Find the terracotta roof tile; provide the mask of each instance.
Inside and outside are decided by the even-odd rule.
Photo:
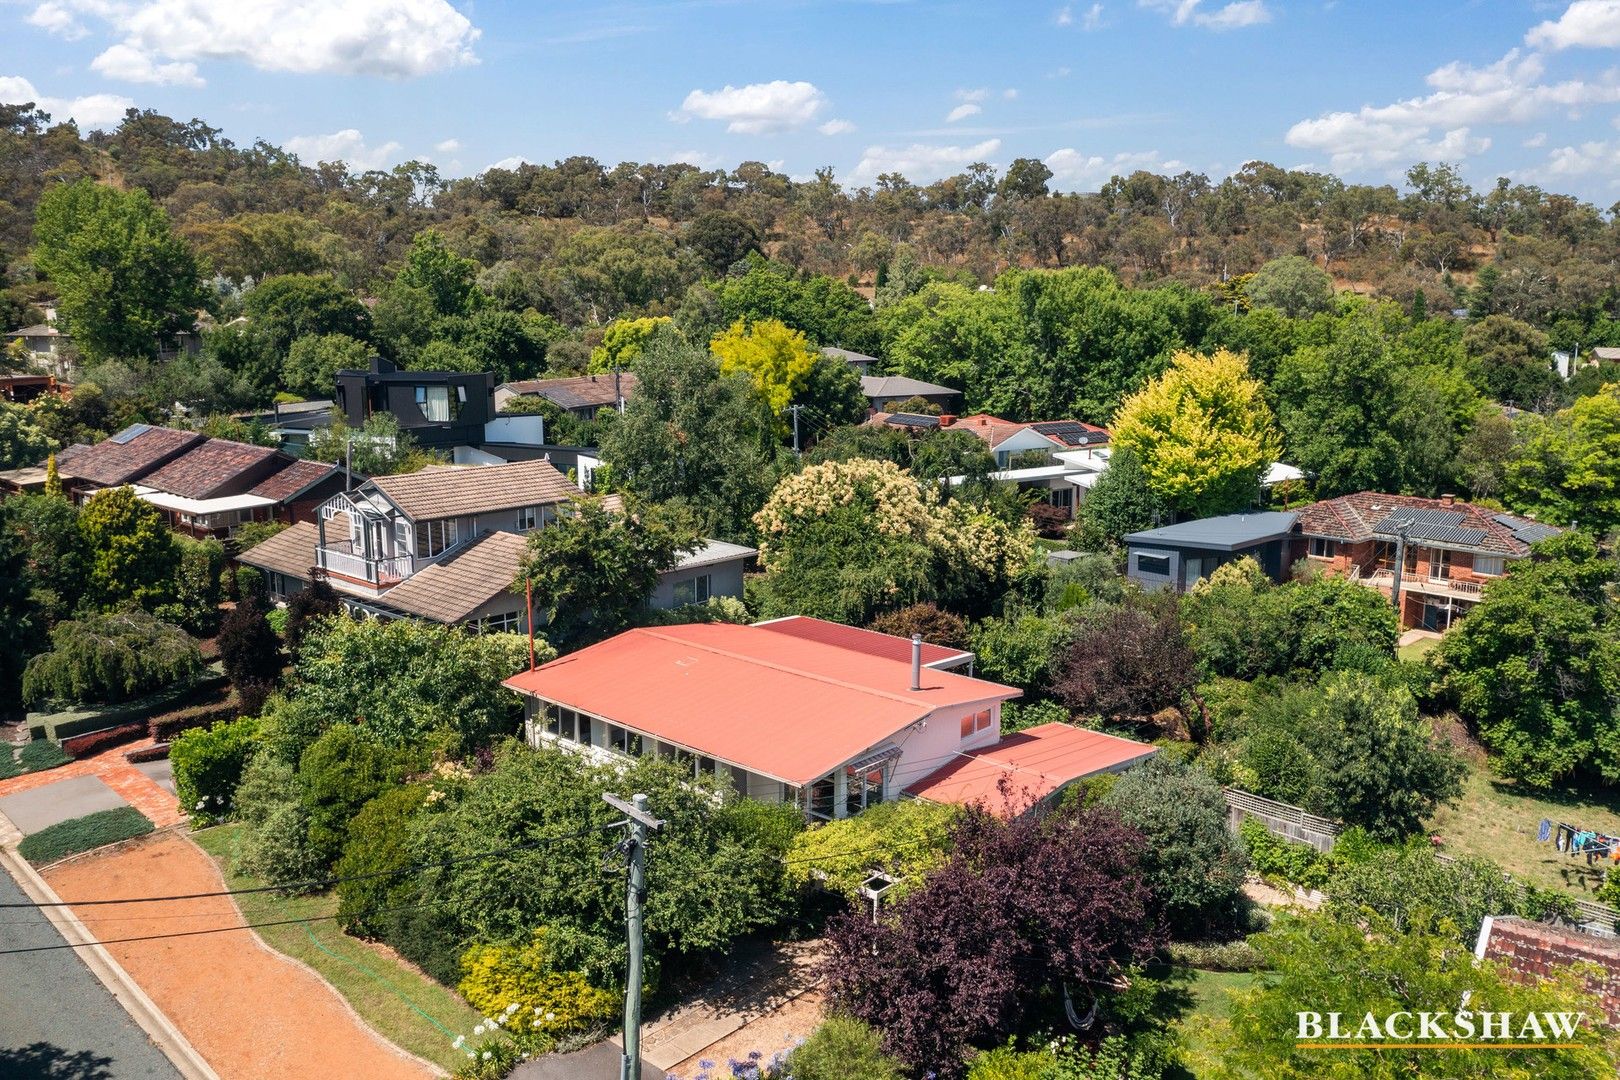
[[[94,445],[76,444],[61,451],[56,458],[62,476],[81,479],[108,486],[121,485],[142,479],[187,449],[204,441],[206,437],[198,433],[145,425],[134,425]]]
[[[381,596],[377,602],[401,612],[452,625],[462,622],[490,600],[511,590],[526,544],[526,536],[516,533],[499,531],[484,534],[442,561],[423,568]]]
[[[1385,494],[1365,491],[1318,502],[1300,509],[1297,531],[1303,535],[1328,538],[1350,543],[1361,543],[1374,538],[1374,528],[1395,508],[1431,511],[1450,511],[1462,515],[1457,528],[1482,531],[1485,537],[1477,544],[1455,543],[1447,545],[1516,559],[1529,555],[1529,544],[1515,534],[1518,530],[1498,519],[1498,512],[1466,502]]]
[[[195,499],[203,499],[222,493],[239,493],[225,490],[236,486],[246,487],[270,465],[271,459],[280,458],[289,463],[293,460],[276,449],[222,439],[210,439],[189,449],[142,479],[144,485],[167,493]]]
[[[299,521],[256,545],[239,553],[236,560],[247,565],[308,580],[317,560],[318,529],[314,523]]]
[[[612,373],[574,377],[536,380],[521,380],[504,384],[506,388],[524,396],[538,396],[548,399],[564,409],[579,409],[616,405],[615,380]],[[627,400],[632,397],[639,384],[638,376],[624,371],[618,378],[619,390]]]
[[[339,471],[337,465],[307,460],[294,460],[285,467],[261,481],[250,490],[251,494],[283,502],[293,498],[312,485]]]
[[[370,482],[412,520],[428,520],[484,513],[510,508],[559,503],[579,496],[579,490],[547,460],[540,459],[495,466],[441,466],[427,468],[415,473],[376,477]]]

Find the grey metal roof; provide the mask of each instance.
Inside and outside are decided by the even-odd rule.
[[[879,358],[838,347],[825,347],[821,350],[824,355],[858,365],[867,365],[879,363]]]
[[[1128,545],[1164,545],[1174,547],[1192,547],[1223,551],[1236,551],[1288,536],[1297,520],[1297,514],[1290,512],[1273,511],[1228,515],[1194,520],[1130,534],[1123,538]]]
[[[878,400],[904,399],[917,396],[960,395],[956,389],[902,376],[861,376],[862,394],[869,399]]]
[[[753,557],[758,554],[758,549],[717,540],[709,539],[696,549],[682,555],[674,570],[684,570]]]

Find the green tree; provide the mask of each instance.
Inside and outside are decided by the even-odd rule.
[[[368,344],[345,334],[335,333],[299,337],[291,344],[281,369],[280,382],[290,391],[313,400],[335,394],[337,372],[341,370],[366,370],[372,350]]]
[[[1077,521],[1073,528],[1076,541],[1087,550],[1099,551],[1115,549],[1127,534],[1152,528],[1170,520],[1170,509],[1166,501],[1153,491],[1140,459],[1132,453],[1114,449],[1108,467],[1087,494],[1077,513]]]
[[[1459,943],[1456,925],[1443,921],[1416,921],[1403,933],[1375,916],[1353,921],[1325,912],[1304,916],[1284,915],[1273,929],[1253,939],[1270,971],[1256,989],[1235,994],[1229,1019],[1214,1022],[1208,1075],[1224,1080],[1347,1080],[1371,1076],[1422,1076],[1436,1080],[1490,1078],[1497,1080],[1556,1080],[1605,1075],[1617,1066],[1613,1040],[1601,1024],[1581,1025],[1564,1041],[1578,1045],[1569,1049],[1495,1047],[1491,1052],[1377,1048],[1328,1051],[1299,1047],[1299,1010],[1340,1013],[1348,1020],[1374,1015],[1460,1010],[1464,995],[1474,1016],[1486,1011],[1523,1014],[1566,1011],[1602,1015],[1573,968],[1552,973],[1548,978],[1527,985],[1493,964],[1472,963],[1471,948]]]
[[[1483,858],[1469,857],[1442,862],[1426,844],[1416,847],[1377,850],[1371,857],[1339,868],[1324,887],[1330,910],[1346,921],[1357,921],[1370,909],[1399,933],[1428,916],[1444,919],[1456,927],[1459,943],[1472,948],[1484,917],[1522,913],[1523,888],[1509,879],[1500,866]]]
[[[110,610],[129,600],[149,610],[172,599],[179,560],[179,549],[159,510],[136,497],[132,488],[125,487],[98,490],[82,508],[78,520],[89,562],[85,596],[93,606]]]
[[[711,318],[687,327],[689,333],[698,333],[700,340],[741,319],[748,322],[774,318],[803,333],[815,344],[841,347],[869,354],[877,352],[879,341],[877,326],[870,304],[845,282],[820,274],[798,276],[781,264],[753,257],[749,271],[740,277],[729,277],[714,286],[718,307]]]
[[[1558,375],[1552,364],[1551,350],[1547,336],[1531,325],[1509,316],[1496,314],[1470,323],[1462,338],[1472,373],[1483,391],[1495,402],[1534,410],[1557,397],[1560,388]]]
[[[1517,454],[1507,464],[1504,497],[1509,507],[1561,524],[1577,524],[1601,532],[1620,526],[1620,384],[1605,387],[1602,392],[1578,399],[1572,406],[1549,417],[1524,417],[1523,441]]]
[[[61,327],[73,335],[76,347],[89,359],[155,356],[161,340],[191,327],[204,298],[196,259],[184,241],[170,232],[168,216],[144,190],[119,191],[89,179],[50,188],[40,199],[35,212],[34,265],[56,285]]]
[[[1332,277],[1311,260],[1302,256],[1291,255],[1268,261],[1251,278],[1245,291],[1248,298],[1255,305],[1277,309],[1289,317],[1301,318],[1331,309],[1334,294]]]
[[[30,659],[23,676],[23,700],[29,704],[52,701],[67,705],[119,703],[159,689],[188,686],[198,678],[203,666],[195,642],[179,628],[163,622],[143,611],[132,610],[96,615],[61,623],[51,632],[51,649]]]
[[[817,353],[801,388],[794,395],[793,404],[801,406],[802,442],[809,443],[815,434],[835,430],[842,426],[860,424],[867,417],[868,403],[863,393],[860,377],[851,366],[841,359]]]
[[[8,614],[0,625],[0,702],[15,703],[0,705],[7,717],[18,710],[22,701],[21,680],[25,662],[45,645],[43,616],[30,590],[26,545],[23,538],[6,522],[0,521],[0,578],[0,609]]]
[[[618,319],[605,329],[601,343],[592,350],[590,356],[589,371],[597,374],[611,372],[616,368],[631,370],[651,339],[657,334],[673,331],[673,321],[669,316]]]
[[[1620,691],[1620,638],[1613,624],[1607,591],[1614,577],[1614,563],[1600,556],[1590,536],[1573,532],[1537,544],[1530,559],[1512,564],[1506,577],[1489,585],[1481,602],[1443,639],[1439,654],[1445,686],[1456,696],[1459,712],[1478,732],[1502,773],[1543,790],[1572,775],[1589,772],[1612,784],[1620,775],[1620,732],[1614,724],[1614,703]]]
[[[264,279],[243,296],[243,310],[253,330],[267,341],[274,356],[284,356],[295,341],[304,337],[336,334],[367,341],[371,335],[371,321],[367,308],[332,276],[323,274],[287,274]]]
[[[711,275],[720,277],[730,267],[750,253],[759,251],[762,237],[753,223],[735,213],[717,210],[700,214],[688,224],[684,239],[686,244],[696,252]]]
[[[778,418],[785,415],[788,404],[807,387],[811,371],[821,354],[810,346],[804,334],[775,319],[765,319],[749,324],[740,319],[710,341],[710,350],[719,360],[722,374],[746,373]]]
[[[77,509],[65,497],[45,495],[18,495],[0,502],[0,533],[15,535],[22,545],[22,567],[14,583],[25,589],[38,613],[48,626],[65,617],[75,609],[85,588],[88,569],[88,555],[85,538],[79,527]]]
[[[1279,441],[1259,383],[1249,377],[1246,358],[1223,349],[1207,356],[1180,351],[1172,358],[1170,368],[1124,402],[1113,422],[1115,454],[1130,454],[1140,460],[1150,488],[1179,513],[1201,517],[1233,511],[1252,504],[1258,496],[1260,479],[1279,452]]]
[[[675,566],[682,553],[694,549],[700,541],[696,533],[650,508],[634,513],[609,512],[598,500],[584,499],[562,508],[555,522],[529,536],[515,589],[532,584],[537,626],[543,626],[547,641],[565,652],[609,637],[630,626],[655,589],[659,575]]]
[[[404,265],[396,276],[395,283],[406,288],[422,290],[427,294],[438,317],[469,316],[487,306],[490,298],[477,286],[478,264],[449,250],[442,235],[435,229],[430,228],[419,233],[414,237]]]
[[[351,429],[340,416],[335,416],[328,426],[316,432],[311,439],[308,456],[313,460],[340,463],[347,460],[355,473],[365,476],[375,476],[414,472],[426,467],[442,463],[441,459],[419,448],[414,437],[400,428],[398,421],[391,413],[377,412],[368,417],[358,431]]]
[[[0,469],[14,469],[38,464],[61,446],[34,422],[32,412],[27,407],[0,401]]]

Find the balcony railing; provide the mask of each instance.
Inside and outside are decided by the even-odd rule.
[[[328,571],[381,586],[392,586],[410,576],[413,571],[413,560],[409,555],[370,559],[342,549],[349,546],[345,542],[342,547],[332,546],[317,548],[317,564]]]
[[[1402,574],[1401,586],[1403,591],[1475,600],[1481,599],[1484,582],[1449,578],[1435,579],[1427,575],[1408,570]],[[1361,567],[1354,567],[1349,577],[1372,587],[1393,588],[1394,576],[1392,569],[1383,567],[1366,570]]]

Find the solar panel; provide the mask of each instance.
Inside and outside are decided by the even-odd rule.
[[[1033,430],[1071,446],[1080,446],[1108,440],[1106,433],[1092,430],[1085,425],[1072,421],[1053,421],[1031,424]]]
[[[901,414],[891,414],[888,423],[921,428],[939,426],[939,417],[916,414]]]
[[[110,436],[108,441],[120,445],[128,443],[151,429],[149,425],[137,423],[130,426],[114,435]]]
[[[1383,523],[1390,523],[1401,520],[1438,526],[1453,526],[1461,524],[1466,518],[1466,514],[1456,511],[1403,506],[1390,508]]]

